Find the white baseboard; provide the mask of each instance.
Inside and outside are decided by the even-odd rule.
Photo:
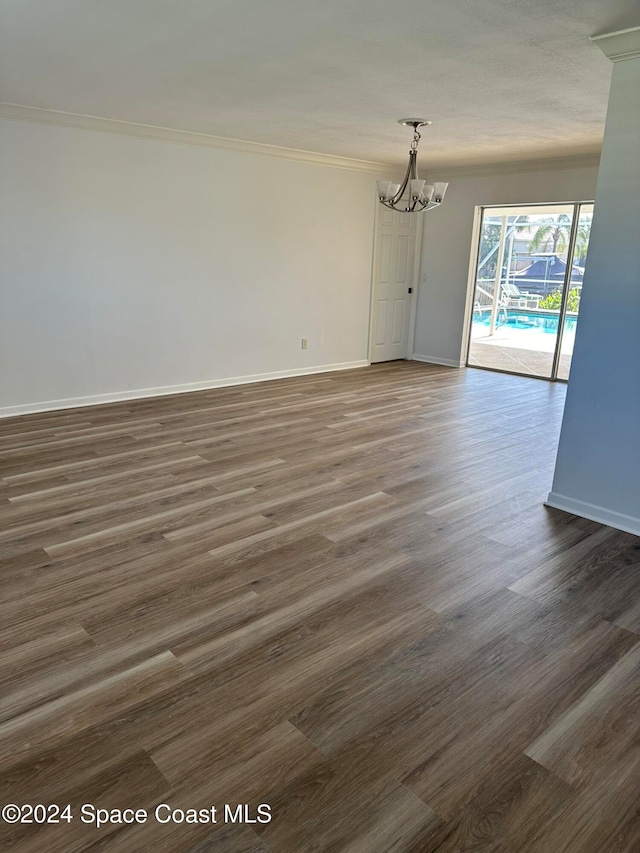
[[[551,491],[548,496],[545,505],[630,533],[640,536],[640,518],[632,516],[558,494]]]
[[[353,369],[370,366],[367,360],[314,366],[259,374],[234,377],[177,385],[139,389],[73,398],[45,401],[4,407],[0,407],[0,418],[12,417],[27,414],[98,405],[152,397],[179,394],[230,386],[254,383],[292,377]]]
[[[457,368],[460,368],[464,366],[464,362],[448,359],[444,359],[436,357],[431,357],[417,354],[413,354],[410,359],[422,362]]]

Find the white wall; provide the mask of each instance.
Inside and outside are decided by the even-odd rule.
[[[376,174],[136,137],[22,121],[0,121],[0,415],[166,390],[213,385],[228,379],[364,363],[367,353]],[[308,337],[309,349],[301,350],[300,338]]]
[[[596,201],[568,391],[552,491],[547,503],[640,535],[640,45],[640,30],[636,31],[637,59],[615,62],[596,196]]]
[[[450,181],[444,204],[437,210],[425,214],[416,331],[414,347],[415,358],[459,367],[465,358],[463,345],[466,332],[466,308],[474,213],[476,206],[482,205],[589,200],[594,198],[598,165],[582,165],[573,167],[551,168],[531,168],[526,171],[505,170],[475,175],[455,172],[438,174],[435,179]]]

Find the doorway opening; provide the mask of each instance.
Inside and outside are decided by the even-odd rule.
[[[569,376],[593,212],[592,201],[564,204],[482,207],[466,364],[467,366],[567,382]]]

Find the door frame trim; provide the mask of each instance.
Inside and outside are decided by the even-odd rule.
[[[418,216],[416,222],[415,231],[413,264],[412,277],[412,291],[410,303],[410,309],[409,326],[407,344],[407,359],[412,359],[414,354],[414,347],[417,318],[417,305],[421,271],[421,266],[422,246],[425,223],[424,218]]]
[[[468,367],[469,353],[471,338],[476,278],[476,272],[479,258],[480,246],[480,235],[485,205],[476,205],[474,209],[474,215],[472,229],[472,236],[465,308],[463,323],[463,334],[461,344],[460,358],[461,366]]]

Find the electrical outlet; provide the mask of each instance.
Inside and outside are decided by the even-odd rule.
[[[308,339],[304,338],[302,338],[301,341],[301,348],[303,349],[307,349],[308,347]]]

